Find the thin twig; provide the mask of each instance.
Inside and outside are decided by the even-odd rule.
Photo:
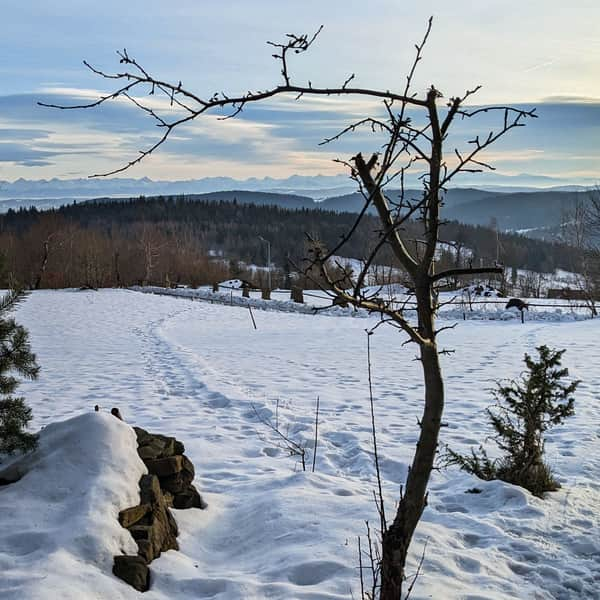
[[[321,397],[317,396],[316,406],[315,419],[315,425],[314,444],[313,455],[312,468],[312,472],[315,472],[315,466],[317,453],[318,437],[319,412],[320,401],[320,398]]]
[[[380,528],[382,535],[387,531],[387,522],[385,514],[385,510],[382,489],[382,480],[380,468],[377,441],[372,384],[372,371],[371,356],[370,339],[373,331],[367,330],[367,350],[368,372],[369,397],[370,405],[371,425],[375,465],[378,490],[377,507],[380,519]]]

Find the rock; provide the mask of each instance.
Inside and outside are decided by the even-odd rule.
[[[129,528],[137,523],[147,514],[151,511],[151,505],[148,503],[142,504],[120,511],[119,516],[119,521],[121,525],[125,528]]]
[[[134,431],[135,431],[138,443],[138,445],[143,445],[145,440],[150,439],[148,438],[153,437],[147,431],[140,427],[134,426],[133,427]]]
[[[159,443],[155,444],[150,444],[143,446],[138,447],[138,453],[140,457],[144,460],[154,459],[161,454],[163,447]]]
[[[189,459],[187,456],[183,455],[182,457],[183,461],[183,468],[182,470],[190,474],[193,480],[195,476],[195,468],[193,464]]]
[[[168,507],[183,508],[206,508],[206,504],[192,483],[195,476],[195,468],[191,461],[183,454],[185,450],[184,445],[174,438],[157,434],[152,434],[141,428],[134,427],[138,443],[138,453],[148,469],[149,473],[142,476],[139,481],[140,495],[140,504],[126,509],[119,513],[119,522],[129,530],[138,547],[138,556],[116,556],[112,572],[141,592],[147,590],[149,585],[149,573],[148,564],[167,550],[179,548],[177,540],[178,526]]]
[[[138,453],[143,460],[157,459],[169,457],[179,453],[176,450],[176,442],[175,438],[156,434],[151,434],[139,427],[133,427],[136,433],[138,445]],[[184,445],[180,444],[181,448]]]
[[[174,497],[172,493],[165,490],[162,490],[163,494],[163,498],[165,503],[168,507],[173,507],[173,505]]]
[[[192,482],[194,476],[187,471],[183,470],[181,472],[167,477],[161,478],[160,483],[161,487],[165,490],[172,493],[175,496],[185,491]]]
[[[149,473],[156,475],[160,478],[178,473],[184,468],[184,457],[181,455],[175,455],[170,457],[150,460],[146,460],[145,463],[148,469]]]
[[[207,506],[206,503],[193,485],[189,485],[187,489],[173,497],[173,507],[177,509],[199,508],[204,510]]]
[[[120,420],[123,420],[122,416],[119,409],[117,407],[113,407],[111,410],[111,414]]]
[[[150,581],[149,570],[145,560],[140,556],[132,556],[122,555],[114,557],[113,574],[132,586],[138,591],[143,592],[148,590]]]
[[[152,547],[153,558],[157,558],[161,553],[171,549],[177,550],[179,546],[176,538],[178,534],[178,527],[173,517],[167,507],[163,504],[162,508],[156,507],[153,513],[153,521],[149,533],[149,541]]]
[[[152,543],[148,540],[137,540],[138,550],[138,555],[144,559],[148,564],[155,558]]]
[[[143,540],[150,540],[151,529],[151,525],[139,525],[133,526],[128,528],[132,536],[136,541]]]
[[[141,504],[147,504],[154,505],[163,501],[161,489],[158,478],[154,475],[150,474],[145,474],[140,479],[139,485],[140,489],[140,496]]]
[[[163,477],[160,477],[160,485],[163,490],[170,492],[174,495],[184,492],[192,482],[195,476],[195,469],[192,463],[186,456],[182,456],[182,469],[177,473]]]

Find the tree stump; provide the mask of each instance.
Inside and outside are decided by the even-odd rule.
[[[291,299],[293,302],[300,303],[304,303],[303,294],[303,290],[299,287],[295,286],[291,288]]]

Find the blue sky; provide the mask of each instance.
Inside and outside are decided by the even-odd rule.
[[[119,69],[115,51],[124,47],[156,76],[176,81],[201,94],[210,95],[217,90],[236,92],[269,87],[278,81],[278,67],[264,41],[281,39],[286,32],[310,32],[322,25],[326,26],[316,46],[292,64],[297,81],[325,85],[339,84],[353,71],[360,86],[402,90],[404,77],[429,15],[434,15],[434,28],[413,89],[420,94],[432,83],[449,97],[481,83],[478,104],[509,103],[537,107],[540,117],[493,148],[488,156],[500,173],[550,175],[574,182],[600,180],[600,73],[600,3],[584,0],[570,2],[491,0],[475,4],[464,0],[409,3],[398,0],[345,1],[238,0],[218,2],[180,0],[176,3],[152,0],[138,1],[24,0],[3,5],[3,34],[0,45],[0,179],[81,177],[118,167],[155,139],[158,130],[138,110],[119,102],[100,110],[59,111],[37,107],[37,100],[65,103],[93,97],[98,90],[108,90],[106,82],[88,72],[82,64],[83,58],[106,70]],[[181,179],[217,175],[239,177],[339,173],[341,169],[331,159],[376,150],[380,140],[363,132],[334,145],[319,147],[317,142],[351,120],[379,109],[375,106],[349,99],[279,100],[248,109],[239,119],[223,122],[204,117],[180,132],[156,154],[126,175],[159,179]],[[473,122],[452,137],[459,144],[477,129]],[[480,122],[481,132],[485,134],[492,123]]]

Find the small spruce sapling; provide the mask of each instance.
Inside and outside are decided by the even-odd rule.
[[[457,464],[463,469],[485,480],[499,479],[525,488],[535,495],[542,496],[544,492],[557,490],[560,486],[554,477],[549,466],[543,461],[544,443],[544,433],[550,428],[563,422],[565,418],[574,414],[574,400],[572,396],[580,382],[563,383],[564,378],[568,376],[568,368],[561,368],[561,360],[565,350],[555,350],[543,345],[536,348],[539,355],[539,361],[525,353],[526,372],[519,379],[510,381],[505,385],[498,383],[493,393],[498,403],[497,411],[487,410],[488,417],[495,431],[494,441],[503,454],[499,459],[492,460],[482,446],[465,456],[448,449],[448,464]]]
[[[31,410],[25,403],[24,398],[12,396],[20,381],[15,376],[15,374],[29,379],[36,379],[39,371],[35,356],[31,351],[27,330],[12,318],[7,317],[7,313],[26,296],[23,292],[12,290],[0,299],[0,454],[31,450],[36,447],[37,437],[24,429],[32,418]]]

